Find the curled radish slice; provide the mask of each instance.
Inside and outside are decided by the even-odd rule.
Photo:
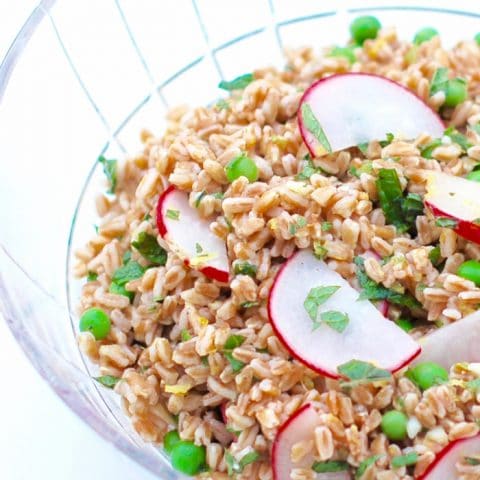
[[[480,244],[480,204],[479,191],[480,187],[479,183],[459,177],[435,171],[429,171],[427,179],[427,192],[424,199],[426,205],[437,219],[437,224],[447,226],[454,229],[459,235],[475,243]]]
[[[188,194],[171,186],[160,196],[157,207],[157,224],[159,232],[174,252],[188,265],[200,271],[210,278],[222,282],[229,282],[229,264],[225,242],[210,230],[210,221],[200,217],[197,211],[189,205]]]
[[[381,76],[362,73],[348,73],[333,75],[313,83],[306,91],[301,99],[298,115],[300,129],[303,139],[311,153],[315,157],[340,150],[373,140],[383,140],[388,132],[397,137],[412,139],[424,132],[435,137],[441,137],[445,127],[439,115],[434,111],[411,91],[393,81]]]
[[[329,377],[338,378],[337,368],[353,359],[372,363],[378,367],[394,372],[406,365],[420,353],[420,347],[412,338],[393,322],[389,321],[367,300],[358,300],[359,294],[352,286],[337,273],[328,268],[324,262],[319,260],[308,250],[296,252],[282,267],[275,278],[268,300],[269,317],[276,334],[293,356],[312,369]],[[328,319],[348,317],[348,322],[343,324],[343,331],[339,331],[326,321],[316,325],[307,311],[304,303],[311,290],[318,287],[324,287],[337,290],[321,305],[321,312],[334,312],[328,315]]]

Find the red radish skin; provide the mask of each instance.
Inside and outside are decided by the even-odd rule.
[[[441,328],[422,338],[419,342],[422,347],[422,352],[416,361],[421,362],[431,361],[442,365],[445,369],[449,370],[454,364],[463,362],[470,363],[480,362],[480,310],[469,315],[462,319]]]
[[[314,257],[312,252],[304,250],[295,253],[282,266],[274,280],[268,300],[268,314],[274,332],[292,356],[311,369],[327,377],[338,379],[337,367],[353,359],[371,362],[394,373],[412,362],[421,353],[421,347],[405,332],[392,322],[386,321],[374,306],[366,300],[358,301],[358,293],[339,275],[328,269],[325,264]],[[323,285],[339,285],[343,288],[336,293],[342,301],[347,296],[341,310],[348,312],[352,308],[350,323],[343,333],[335,332],[327,326],[322,325],[318,330],[312,333],[312,322],[303,308],[303,302],[311,287]],[[317,281],[305,289],[302,282],[309,282],[306,274],[297,272],[295,287],[295,300],[290,300],[291,295],[276,292],[280,284],[282,289],[294,283],[284,281],[282,278],[293,261],[307,265],[313,265],[306,270],[316,273],[314,269],[325,268],[336,278],[328,283]],[[287,308],[277,311],[279,302],[288,301],[290,307],[286,313]],[[382,364],[374,354],[389,358],[390,364]],[[295,315],[295,322],[290,322],[288,316]],[[363,330],[371,327],[367,336]],[[295,332],[285,330],[294,326]],[[375,341],[380,334],[382,342]],[[329,299],[323,306],[328,306]],[[385,343],[388,337],[391,342]],[[348,334],[350,327],[352,334]]]
[[[480,453],[480,434],[475,435],[477,436],[457,440],[449,444],[442,450],[438,453],[434,461],[427,469],[424,474],[417,478],[419,480],[452,480],[459,477],[455,465],[462,457],[477,455]]]
[[[434,137],[441,137],[445,128],[444,124],[439,115],[409,89],[387,78],[367,73],[351,73],[332,75],[314,82],[303,94],[298,112],[298,119],[301,135],[312,156],[317,157],[329,153],[305,127],[302,115],[302,104],[309,103],[313,113],[322,127],[333,152],[373,140],[382,140],[388,132],[400,137],[415,138],[421,133],[427,133]],[[413,117],[416,121],[412,122]]]
[[[170,244],[172,243],[173,239],[168,238],[168,230],[167,219],[165,215],[168,208],[166,204],[167,202],[173,195],[184,194],[188,202],[187,194],[175,188],[175,186],[171,185],[160,195],[157,205],[156,213],[157,227],[161,236]],[[209,278],[224,283],[228,283],[230,275],[228,269],[228,260],[226,257],[226,249],[225,245],[221,246],[222,241],[219,238],[218,247],[223,249],[225,259],[224,266],[224,270],[210,265],[206,265],[199,268],[202,273]],[[185,265],[190,266],[190,258],[183,258]],[[199,232],[195,230],[194,235],[198,234]],[[196,216],[197,214],[192,209],[192,210]]]

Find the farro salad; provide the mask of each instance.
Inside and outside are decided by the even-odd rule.
[[[394,29],[383,29],[375,17],[358,17],[351,25],[352,40],[347,46],[326,48],[318,55],[309,47],[286,52],[286,69],[264,68],[218,85],[230,94],[209,107],[171,109],[166,130],[161,138],[142,131],[143,150],[123,163],[100,157],[111,188],[96,200],[101,221],[97,234],[77,255],[76,276],[86,278],[79,305],[81,350],[99,366],[98,382],[116,391],[137,433],[165,450],[174,468],[190,476],[215,479],[307,480],[480,479],[480,144],[480,35],[446,51],[435,28],[422,29],[411,42],[399,40]]]

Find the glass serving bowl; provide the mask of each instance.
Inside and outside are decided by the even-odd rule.
[[[140,148],[139,133],[142,126],[161,134],[166,108],[182,103],[207,104],[219,98],[218,82],[269,64],[282,67],[282,46],[344,44],[348,39],[348,25],[354,17],[366,13],[376,15],[384,25],[396,25],[401,37],[411,38],[420,27],[433,26],[440,31],[444,44],[450,45],[464,38],[470,38],[479,30],[480,6],[468,0],[425,2],[403,0],[401,7],[389,1],[244,0],[240,2],[220,0],[180,0],[165,2],[154,0],[104,0],[100,2],[81,2],[73,0],[43,0],[33,11],[14,41],[0,67],[0,153],[2,160],[0,179],[0,309],[18,341],[38,371],[72,410],[101,435],[139,463],[166,480],[182,478],[169,465],[161,450],[142,441],[130,426],[113,393],[96,385],[91,378],[90,366],[80,354],[74,339],[78,321],[74,313],[80,285],[71,279],[72,251],[92,236],[95,222],[94,194],[103,189],[103,176],[96,160],[101,153],[110,158],[121,157]]]

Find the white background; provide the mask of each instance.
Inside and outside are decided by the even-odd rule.
[[[112,446],[104,441],[71,412],[69,408],[58,398],[30,364],[17,344],[0,314],[0,376],[2,383],[0,398],[0,479],[5,480],[134,480],[154,480],[155,477],[137,465]],[[2,59],[15,35],[37,2],[36,0],[0,0],[0,59]]]

